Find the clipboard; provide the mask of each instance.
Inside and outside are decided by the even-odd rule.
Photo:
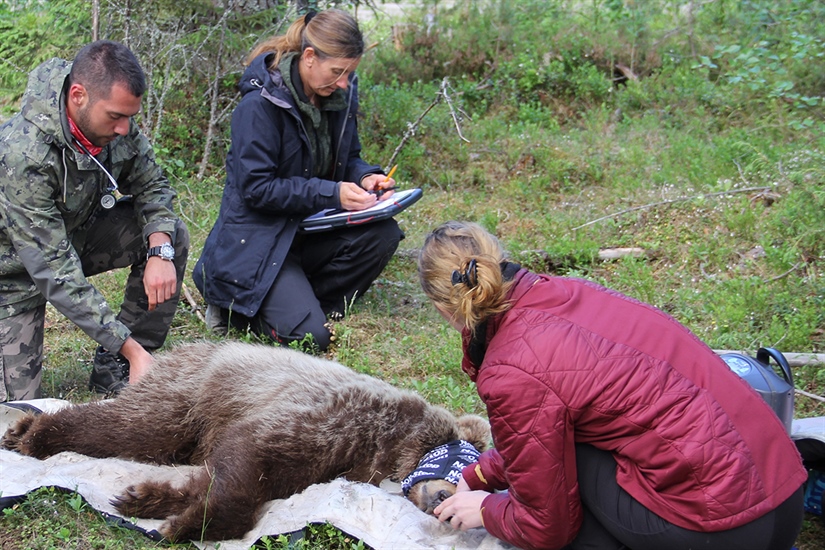
[[[380,201],[372,207],[359,211],[349,211],[338,209],[327,209],[305,218],[299,225],[299,233],[312,233],[332,230],[340,227],[355,226],[385,219],[391,217],[404,210],[419,200],[424,193],[420,188],[397,191],[388,199]]]

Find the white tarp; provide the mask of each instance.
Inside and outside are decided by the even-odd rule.
[[[792,420],[791,438],[796,441],[806,439],[811,439],[825,443],[825,416]]]
[[[505,550],[513,547],[494,538],[481,528],[459,533],[420,511],[401,495],[400,484],[386,482],[380,487],[338,479],[328,483],[311,486],[302,493],[283,500],[271,501],[265,505],[261,519],[243,540],[220,541],[220,550],[246,550],[265,535],[274,536],[301,530],[309,523],[330,523],[373,548],[414,550],[437,549],[468,549]],[[4,500],[21,496],[40,487],[54,486],[77,492],[95,509],[114,519],[121,517],[108,501],[127,487],[143,480],[168,480],[180,484],[196,466],[156,466],[114,458],[96,459],[65,451],[44,461],[0,449],[0,498]],[[124,522],[135,526],[150,536],[157,536],[155,530],[162,524],[161,520],[123,518]],[[10,406],[0,406],[0,434],[4,433],[9,424],[24,413]],[[42,410],[51,410],[67,403],[56,400],[37,400],[30,403]],[[195,543],[202,549],[213,549],[217,546],[208,543]]]

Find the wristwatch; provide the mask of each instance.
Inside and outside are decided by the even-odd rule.
[[[162,260],[173,261],[175,257],[175,251],[172,245],[168,243],[163,243],[162,245],[149,248],[147,254],[147,260],[151,257],[155,256],[159,256]]]

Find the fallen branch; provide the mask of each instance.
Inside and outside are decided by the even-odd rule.
[[[459,118],[453,105],[453,102],[448,93],[450,86],[447,78],[445,77],[442,82],[441,87],[441,92],[449,108],[459,138],[467,143],[471,142],[463,136],[461,131]],[[464,117],[468,115],[459,108],[458,109]]]
[[[725,195],[731,195],[739,193],[759,191],[766,191],[770,187],[752,187],[748,188],[717,192],[677,198],[639,206],[630,208],[598,218],[571,229],[574,231],[610,218],[616,217],[630,212],[652,208],[659,206],[688,201],[700,198],[707,198]]]
[[[622,74],[625,79],[635,81],[639,80],[638,76],[634,73],[632,69],[620,63],[616,63],[615,68]]]
[[[395,165],[395,160],[398,155],[408,140],[415,135],[415,131],[422,120],[442,99],[442,95],[438,94],[435,99],[419,117],[414,123],[409,123],[404,135],[401,141],[394,151],[387,165],[389,167]]]
[[[634,247],[620,247],[618,248],[608,248],[600,249],[597,254],[598,259],[604,261],[618,259],[629,256],[634,257],[643,257],[648,253],[645,249]],[[537,256],[546,262],[555,260],[554,258],[548,251],[541,249],[529,249],[521,251],[521,256]],[[560,258],[555,258],[557,260]]]
[[[825,397],[818,396],[818,395],[807,392],[803,390],[797,389],[795,387],[795,393],[802,395],[821,402],[825,402]]]
[[[809,353],[805,353],[783,352],[782,354],[788,362],[789,366],[794,367],[813,365],[825,364],[825,354]],[[746,352],[738,350],[713,350],[716,354],[737,353],[741,353],[746,354]]]
[[[617,259],[628,256],[635,257],[642,257],[647,253],[644,249],[636,247],[621,247],[615,248],[600,249],[598,253],[598,258],[601,260],[606,260]]]

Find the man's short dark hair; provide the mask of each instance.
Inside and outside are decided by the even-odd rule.
[[[70,71],[69,80],[70,85],[76,83],[83,85],[94,99],[107,99],[115,83],[125,86],[134,97],[142,97],[146,89],[146,83],[143,71],[135,55],[124,45],[116,42],[105,40],[100,40],[84,46],[77,54]]]

